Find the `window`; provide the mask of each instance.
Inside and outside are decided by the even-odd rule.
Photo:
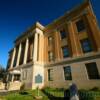
[[[69,57],[69,50],[68,46],[63,46],[65,47],[62,47],[63,58]]]
[[[53,69],[48,69],[48,81],[53,81],[53,76],[52,78],[53,73]]]
[[[92,47],[90,42],[89,39],[85,39],[81,40],[81,45],[84,53],[89,52],[91,52],[92,51]]]
[[[82,32],[81,31],[85,30],[85,25],[83,20],[78,20],[80,21],[76,22],[77,30],[78,32]]]
[[[48,54],[49,61],[53,61],[54,60],[54,56],[52,51],[49,51]]]
[[[91,63],[86,64],[85,63],[86,67],[89,79],[100,79],[100,76],[98,72],[97,66],[95,62],[93,62]]]
[[[65,80],[72,80],[71,69],[71,67],[69,66],[65,67],[64,68],[64,72]]]
[[[53,41],[53,37],[51,36],[49,36],[48,39],[48,45],[51,45]]]
[[[66,38],[66,34],[65,30],[61,31],[60,30],[61,39],[62,39]]]
[[[20,75],[19,74],[15,74],[14,77],[14,81],[20,81]]]

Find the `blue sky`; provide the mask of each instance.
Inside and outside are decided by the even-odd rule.
[[[8,56],[8,51],[12,48],[14,44],[13,41],[23,32],[29,27],[35,23],[37,21],[39,21],[41,24],[46,25],[53,21],[55,19],[59,17],[72,8],[76,6],[85,0],[0,0],[0,64],[1,64],[5,67],[6,67]],[[100,0],[91,0],[93,5],[93,8],[98,20],[99,23],[100,21],[100,12],[99,14],[100,8]]]

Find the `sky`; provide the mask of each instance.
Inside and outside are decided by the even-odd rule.
[[[31,26],[36,22],[39,21],[42,25],[46,25],[50,23],[57,18],[61,16],[66,12],[76,6],[83,2],[85,0],[0,0],[0,64],[4,67],[6,68],[8,57],[8,53],[11,48],[13,48],[14,44],[14,40],[19,36]],[[100,0],[90,0],[92,1],[93,9],[96,15],[98,21],[100,24],[100,12],[99,14],[100,8]]]

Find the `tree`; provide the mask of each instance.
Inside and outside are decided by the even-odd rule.
[[[6,69],[1,65],[0,66],[0,81],[3,81],[4,83],[6,73]]]

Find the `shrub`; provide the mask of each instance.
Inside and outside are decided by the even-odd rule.
[[[25,91],[25,83],[23,83],[20,88],[20,94],[21,94],[25,95],[29,93]]]
[[[99,91],[99,88],[98,87],[94,87],[91,89],[89,90],[95,91]]]
[[[25,83],[23,83],[20,87],[20,91],[21,91],[25,90]]]
[[[92,94],[90,94],[92,93],[86,90],[79,90],[79,96],[80,100],[95,100],[94,97],[94,95]]]
[[[70,92],[69,89],[66,89],[64,92],[64,98],[68,100],[69,100],[70,96]]]
[[[64,88],[55,88],[56,91],[64,91]]]

